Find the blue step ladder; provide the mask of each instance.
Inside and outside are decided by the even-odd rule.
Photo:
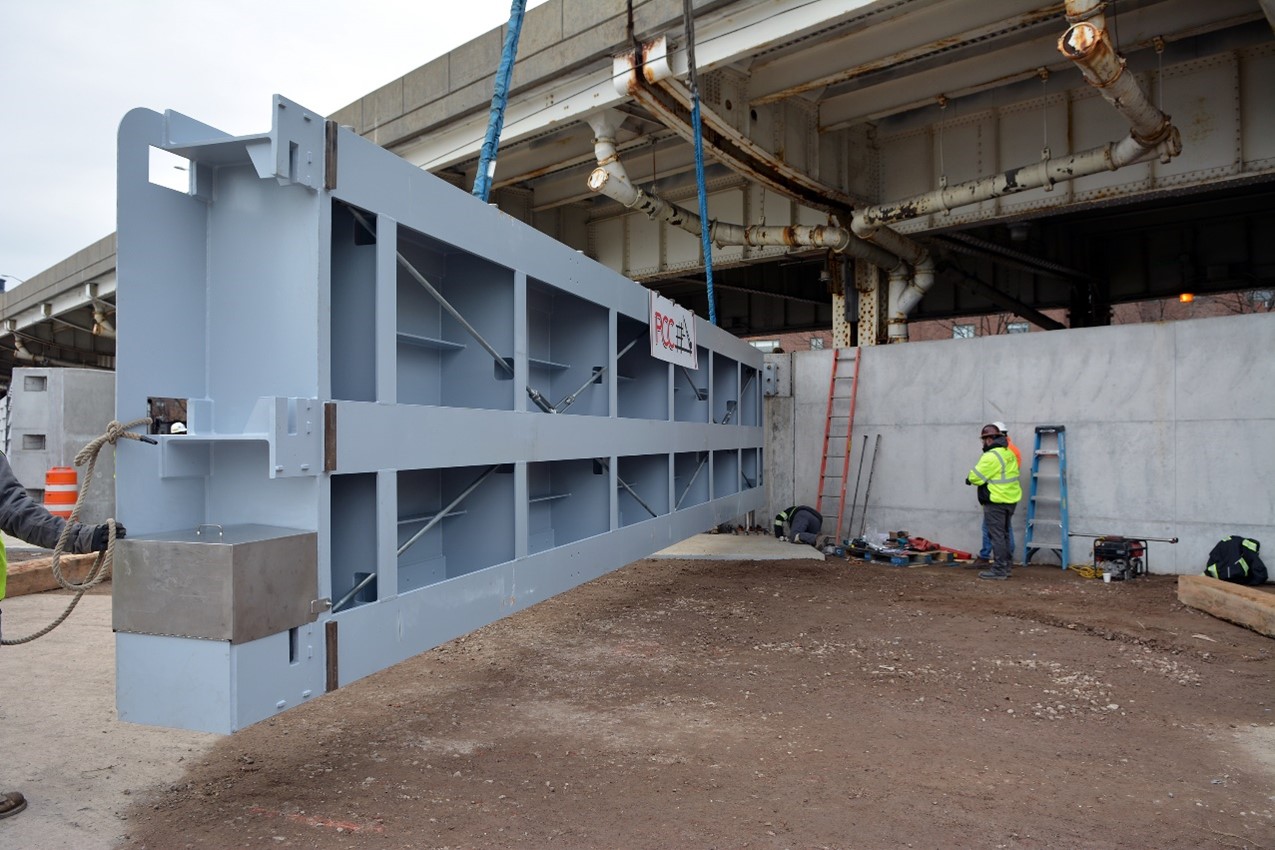
[[[1035,427],[1035,443],[1032,460],[1023,564],[1028,564],[1033,554],[1039,551],[1051,551],[1057,553],[1063,570],[1069,567],[1069,529],[1066,470],[1065,425],[1046,425]],[[1055,528],[1059,536],[1055,540]],[[1038,529],[1045,533],[1037,535]]]

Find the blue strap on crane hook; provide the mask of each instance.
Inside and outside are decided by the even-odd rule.
[[[708,217],[702,136],[700,105],[694,49],[694,26],[690,0],[683,0],[683,4],[692,99],[692,118],[699,211],[701,223],[701,244],[705,266],[709,320],[711,324],[717,325],[716,316],[711,254],[710,221]]]
[[[495,81],[488,128],[483,144],[472,194],[484,202],[488,202],[496,161],[496,154],[503,125],[504,112],[526,4],[526,0],[513,0],[500,64]]]

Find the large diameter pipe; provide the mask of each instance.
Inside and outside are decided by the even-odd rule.
[[[633,186],[617,160],[595,168],[587,179],[588,189],[611,198],[627,208],[643,213],[652,219],[663,220],[681,227],[698,236],[701,228],[699,216]]]
[[[860,209],[855,212],[851,226],[861,236],[882,225],[911,219],[937,212],[942,212],[996,198],[1121,168],[1145,160],[1158,153],[1164,161],[1182,151],[1178,130],[1170,124],[1168,137],[1157,145],[1149,148],[1132,136],[1066,157],[1046,160],[989,177],[976,179],[890,203]]]
[[[905,318],[913,311],[925,293],[935,284],[935,267],[933,259],[928,257],[915,268],[912,278],[899,296],[895,309]],[[904,326],[903,338],[906,339],[906,326]]]
[[[886,227],[866,226],[860,231],[831,226],[747,226],[709,221],[709,235],[713,243],[750,246],[818,247],[849,255],[889,271],[891,283],[888,305],[891,341],[905,341],[907,337],[907,315],[934,282],[933,262],[925,248],[918,243]],[[598,165],[589,175],[588,184],[591,191],[607,196],[628,208],[679,227],[696,236],[702,235],[703,219],[696,214],[633,186],[619,158],[614,136],[622,117],[605,111],[590,119]],[[915,279],[910,277],[911,267],[918,269]]]
[[[743,225],[710,221],[709,234],[712,241],[719,245],[806,247],[826,248],[839,253],[846,253],[885,269],[899,265],[900,257],[857,237],[845,228],[820,225],[812,226],[791,226]],[[696,236],[701,236],[702,220],[698,214],[633,186],[618,161],[613,160],[595,168],[587,180],[590,190],[611,198],[627,208],[643,213],[652,219],[665,221]]]
[[[1091,20],[1085,20],[1071,25],[1058,42],[1060,52],[1078,66],[1086,79],[1130,123],[1132,136],[1145,148],[1154,149],[1169,137],[1173,130],[1170,118],[1151,103],[1133,74],[1126,74],[1126,61],[1118,55],[1105,29]]]
[[[915,268],[912,276],[891,274],[889,279],[888,302],[888,335],[890,343],[903,342],[908,341],[908,317],[924,295],[934,284],[936,278],[934,261],[928,254]]]
[[[846,228],[822,225],[808,226],[778,226],[756,225],[746,226],[713,222],[711,234],[722,244],[736,244],[755,247],[773,246],[826,248],[838,253],[844,253],[866,261],[880,268],[889,269],[899,266],[902,262],[898,255],[859,238]]]
[[[588,189],[613,199],[625,207],[642,213],[654,220],[662,220],[680,227],[697,236],[701,234],[700,216],[633,186],[619,157],[614,136],[624,116],[612,110],[607,110],[591,116],[588,122],[594,133],[595,156],[599,165],[587,177]]]
[[[897,233],[889,245],[871,244],[845,228],[829,226],[749,226],[709,221],[709,235],[713,242],[720,245],[807,247],[823,248],[850,255],[887,270],[900,265],[901,255],[890,249],[890,244],[912,257],[924,255],[924,249]],[[591,119],[589,123],[595,134],[594,145],[598,165],[589,175],[587,185],[591,191],[609,197],[627,208],[643,213],[653,220],[662,220],[697,236],[701,236],[703,221],[698,214],[633,186],[619,158],[614,139],[615,117],[604,113]]]
[[[887,313],[888,333],[890,342],[903,341],[907,339],[907,316],[899,311],[897,306],[902,295],[909,282],[909,277],[905,270],[893,270],[889,273],[887,288]]]
[[[856,224],[859,217],[856,213],[850,230],[861,240],[897,258],[907,265],[915,266],[923,262],[929,255],[927,250],[917,242],[888,228],[877,226],[859,228]],[[894,266],[877,265],[888,270]]]
[[[1105,29],[1105,7],[1108,0],[1065,0],[1065,14],[1069,23],[1076,23],[1087,20],[1096,20],[1099,26]]]
[[[1059,40],[1059,50],[1077,65],[1088,82],[1130,123],[1130,135],[1122,140],[1057,159],[1050,158],[989,177],[972,180],[891,203],[856,210],[851,227],[861,237],[882,225],[966,206],[1107,171],[1112,171],[1156,156],[1165,163],[1182,152],[1181,136],[1168,116],[1152,105],[1133,75],[1125,73],[1125,61],[1116,52],[1107,34],[1102,0],[1067,0],[1066,7],[1070,27]]]

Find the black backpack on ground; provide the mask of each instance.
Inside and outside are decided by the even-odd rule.
[[[1269,579],[1267,569],[1259,556],[1260,542],[1232,534],[1217,543],[1210,552],[1204,574],[1225,581],[1248,585],[1261,585]]]

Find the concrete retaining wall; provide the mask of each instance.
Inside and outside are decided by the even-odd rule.
[[[1138,537],[1180,537],[1179,544],[1150,543],[1148,557],[1151,572],[1189,574],[1202,571],[1208,551],[1225,534],[1244,533],[1268,544],[1267,562],[1275,562],[1275,313],[1165,323],[1130,325],[865,348],[861,365],[844,536],[863,438],[882,437],[865,525],[876,532],[902,529],[955,548],[978,550],[981,516],[974,491],[962,481],[979,456],[981,425],[1002,420],[1024,453],[1024,500],[1015,512],[1016,560],[1021,560],[1034,427],[1045,423],[1066,425],[1070,530]],[[767,398],[767,451],[769,515],[794,502],[815,503],[832,355],[831,350],[766,356],[780,369],[790,369],[792,394]],[[1071,562],[1090,561],[1090,538],[1071,538]],[[853,530],[859,529],[863,498],[862,486]],[[832,534],[836,519],[829,518],[824,530]],[[1032,563],[1050,560],[1039,553]]]

